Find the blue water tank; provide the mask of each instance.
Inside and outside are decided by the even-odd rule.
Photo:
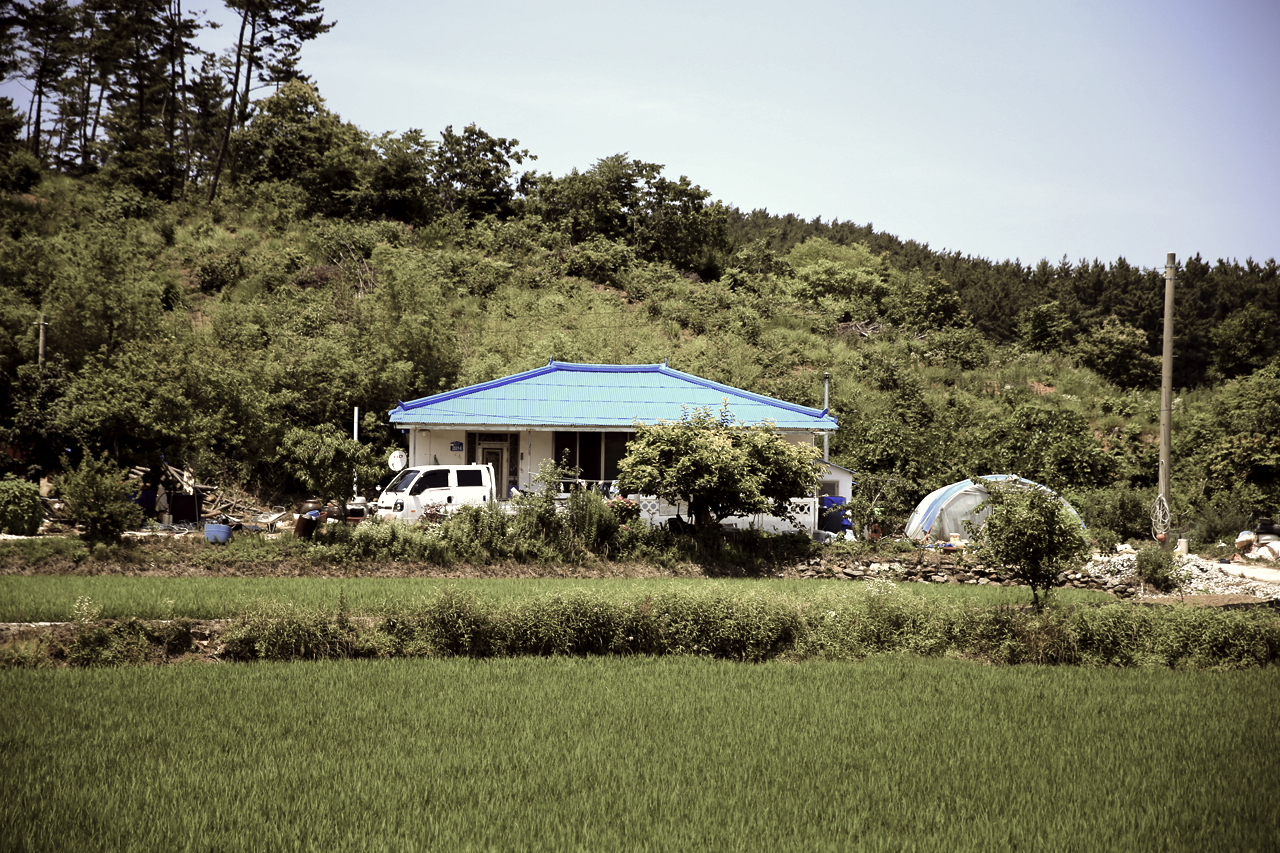
[[[838,533],[844,530],[852,530],[852,523],[846,518],[842,512],[846,499],[841,496],[821,496],[820,529],[832,533]]]

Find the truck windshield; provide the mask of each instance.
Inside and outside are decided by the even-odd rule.
[[[397,493],[407,490],[419,472],[413,469],[409,469],[402,472],[386,487],[385,491]]]

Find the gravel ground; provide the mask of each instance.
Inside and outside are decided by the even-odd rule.
[[[1280,600],[1280,584],[1243,578],[1238,575],[1240,565],[1214,562],[1193,555],[1177,559],[1177,566],[1187,573],[1182,593],[1160,594],[1147,589],[1138,595],[1138,599],[1153,601],[1187,601],[1193,603],[1216,604],[1257,602],[1261,600]],[[1081,572],[1105,583],[1111,581],[1120,582],[1136,578],[1136,555],[1122,554],[1111,557],[1094,557]]]

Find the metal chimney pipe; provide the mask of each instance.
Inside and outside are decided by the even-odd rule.
[[[824,407],[824,412],[829,412],[829,395],[830,373],[825,371],[824,376],[824,395],[823,399]],[[824,447],[823,458],[825,462],[829,461],[829,432],[825,431],[823,432]]]

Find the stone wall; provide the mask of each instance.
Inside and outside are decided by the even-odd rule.
[[[1014,586],[1020,585],[1007,572],[989,567],[959,552],[922,551],[871,558],[837,556],[826,558],[813,558],[787,572],[786,576],[858,581],[879,578],[911,582]],[[1142,582],[1131,572],[1109,572],[1095,568],[1092,562],[1079,571],[1059,574],[1055,587],[1108,591],[1120,597],[1131,597],[1137,594]]]

